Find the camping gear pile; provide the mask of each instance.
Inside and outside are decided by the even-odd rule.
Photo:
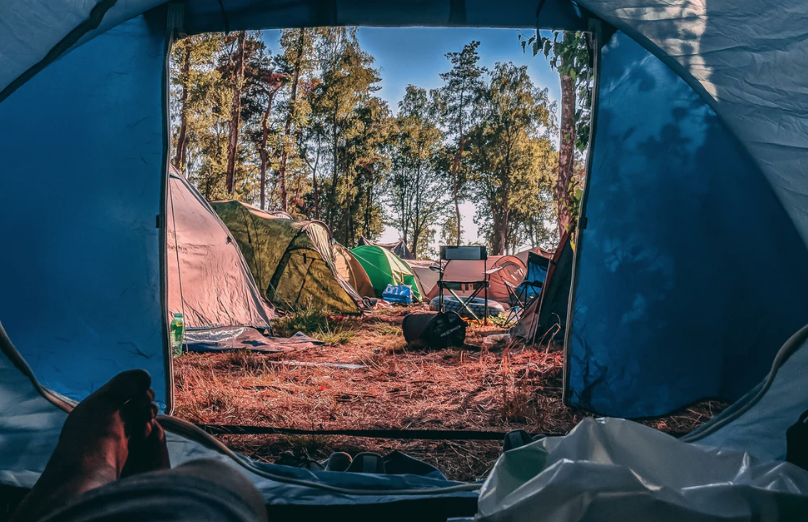
[[[505,495],[509,520],[545,513],[547,493],[593,521],[604,511],[588,508],[590,499],[609,501],[616,519],[654,520],[665,498],[708,521],[728,518],[708,508],[710,484],[732,496],[735,520],[762,519],[788,506],[806,511],[805,473],[785,463],[785,431],[808,406],[804,381],[808,334],[800,330],[808,317],[808,179],[805,175],[808,152],[808,51],[804,37],[808,6],[803,0],[755,1],[519,0],[504,2],[367,2],[95,0],[64,2],[5,0],[0,9],[0,126],[8,130],[0,141],[0,233],[4,249],[0,261],[0,483],[30,487],[44,467],[72,401],[82,399],[124,368],[144,368],[151,373],[155,397],[167,413],[172,409],[171,356],[168,339],[168,157],[170,139],[167,66],[171,41],[179,34],[264,28],[333,25],[442,25],[522,28],[526,26],[588,32],[593,55],[591,141],[572,259],[565,312],[549,314],[565,332],[563,396],[568,404],[613,416],[654,416],[710,396],[739,401],[687,441],[702,452],[664,460],[668,481],[645,472],[664,450],[643,452],[644,460],[614,452],[614,469],[626,480],[577,482],[569,468],[590,469],[585,446],[604,451],[609,434],[594,432],[554,465],[526,459],[516,475],[501,467],[493,472],[542,506]],[[270,516],[349,516],[356,518],[469,516],[476,512],[479,486],[426,477],[317,472],[253,462],[187,423],[165,416],[172,464],[208,455],[246,470],[267,499]],[[293,303],[299,298],[285,293],[282,278],[306,281],[297,268],[314,264],[319,276],[310,283],[343,286],[318,277],[333,273],[316,226],[293,225],[279,262],[266,264],[257,287]],[[765,484],[723,466],[701,473],[707,446],[748,454],[769,464],[742,468],[765,473]],[[496,495],[488,487],[479,502],[484,516]],[[360,308],[347,289],[336,301],[350,309]],[[43,128],[54,137],[43,154]],[[531,494],[552,478],[544,497]],[[543,298],[550,301],[551,265]],[[257,216],[243,219],[244,226],[259,225]]]

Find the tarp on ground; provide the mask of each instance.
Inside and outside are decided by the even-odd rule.
[[[270,319],[274,316],[274,311],[258,289],[248,266],[230,232],[201,194],[172,168],[169,183],[169,213],[167,237],[168,306],[170,314],[183,313],[185,328],[253,327],[268,328]]]
[[[247,327],[222,327],[199,330],[195,329],[185,331],[183,342],[184,349],[190,352],[204,353],[209,352],[218,353],[245,350],[260,353],[281,353],[308,349],[324,343],[299,332],[288,338],[273,337],[264,335],[253,328]]]
[[[377,297],[381,297],[387,285],[399,286],[404,285],[412,286],[414,299],[421,301],[422,297],[418,283],[410,267],[389,250],[383,247],[366,245],[356,247],[350,251],[362,265],[370,279]]]
[[[212,202],[213,208],[227,226],[242,252],[257,284],[272,304],[279,308],[290,310],[313,308],[334,313],[351,314],[361,313],[360,303],[362,299],[351,286],[338,275],[332,247],[332,238],[326,226],[320,222],[310,221],[297,221],[275,216],[251,206],[237,201]]]

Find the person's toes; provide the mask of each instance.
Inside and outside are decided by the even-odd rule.
[[[101,397],[114,402],[121,406],[128,401],[141,398],[144,394],[149,397],[149,403],[154,399],[154,392],[150,390],[151,380],[149,373],[143,370],[130,370],[118,374],[91,396]]]
[[[123,405],[120,410],[122,419],[124,423],[127,437],[146,438],[150,435],[151,428],[150,424],[156,416],[158,406],[152,402],[153,393],[148,394],[144,393],[139,397],[133,398]]]
[[[149,435],[143,439],[130,439],[129,446],[129,455],[122,472],[121,477],[125,477],[140,473],[170,468],[170,462],[166,442],[165,432],[156,420],[152,420],[149,424]]]

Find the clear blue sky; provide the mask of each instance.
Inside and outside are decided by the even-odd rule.
[[[530,51],[523,53],[517,39],[518,30],[512,29],[438,28],[378,28],[364,27],[359,29],[358,36],[362,48],[375,57],[377,66],[381,72],[381,89],[378,94],[389,103],[392,110],[396,111],[398,102],[404,94],[407,85],[411,84],[427,89],[438,88],[443,84],[438,74],[449,71],[450,63],[444,55],[448,52],[460,51],[465,44],[473,40],[481,41],[479,52],[481,65],[491,69],[496,62],[512,61],[517,65],[527,65],[529,74],[536,86],[549,89],[550,100],[560,100],[560,85],[557,73],[551,69],[543,55],[533,57]],[[477,239],[477,229],[472,220],[475,208],[474,203],[466,202],[460,207],[463,214],[464,241],[473,241]],[[264,39],[273,51],[277,53],[279,30],[264,31]],[[398,239],[398,232],[388,228],[383,235],[382,241],[394,241]],[[525,35],[533,35],[536,29],[526,29],[522,31]]]

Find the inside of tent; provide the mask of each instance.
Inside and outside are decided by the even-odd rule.
[[[532,520],[537,511],[564,520],[648,519],[751,520],[806,507],[808,473],[784,461],[784,431],[808,405],[804,381],[808,310],[808,182],[805,176],[808,144],[808,49],[804,35],[808,4],[800,0],[777,2],[683,0],[676,4],[634,0],[391,1],[139,0],[60,2],[7,0],[1,6],[0,57],[0,156],[0,236],[6,249],[0,257],[0,484],[28,488],[37,480],[56,442],[68,409],[123,369],[140,368],[150,372],[156,400],[167,415],[172,411],[172,359],[169,347],[169,138],[166,65],[172,40],[181,34],[263,28],[343,25],[402,26],[535,27],[591,32],[595,70],[590,151],[566,294],[563,391],[566,403],[612,417],[643,417],[665,413],[706,397],[722,397],[737,403],[684,441],[616,419],[587,420],[565,437],[544,437],[504,453],[484,483],[458,483],[430,475],[335,474],[259,463],[237,454],[192,424],[165,415],[173,464],[204,456],[219,459],[248,473],[275,516],[349,516],[362,519],[472,517],[482,520]],[[292,268],[319,262],[339,287],[315,226],[289,224],[288,242],[276,261]],[[279,274],[251,269],[260,291],[282,292]],[[227,223],[248,264],[256,257],[246,248],[249,219],[239,232]],[[340,305],[358,311],[358,301],[345,289]],[[43,128],[58,136],[42,151]],[[39,186],[34,200],[22,196],[34,181]],[[298,301],[300,283],[282,298]]]

